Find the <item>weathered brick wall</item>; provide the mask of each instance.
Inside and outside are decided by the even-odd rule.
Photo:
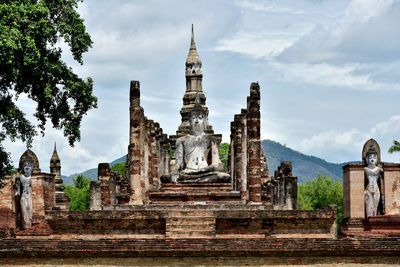
[[[51,210],[55,205],[55,188],[54,175],[45,173],[34,173],[32,176],[32,195],[33,217],[33,223],[35,224],[40,223],[44,221],[45,213],[46,210]]]
[[[46,220],[52,230],[53,234],[62,235],[77,234],[75,235],[94,234],[106,235],[121,234],[127,235],[132,234],[145,234],[149,235],[156,234],[165,234],[165,218],[160,218],[156,212],[150,215],[145,212],[125,211],[76,211],[60,212],[52,211],[46,213]]]
[[[49,210],[53,209],[56,205],[55,185],[55,175],[53,174],[44,174],[42,173],[43,184],[44,202],[44,208],[45,210]]]
[[[385,214],[390,215],[400,215],[400,164],[396,163],[383,163],[384,177],[385,204]]]
[[[127,172],[131,187],[131,191],[130,204],[149,204],[148,192],[156,187],[154,184],[159,184],[161,175],[169,175],[169,142],[166,134],[164,134],[158,123],[148,119],[144,114],[144,110],[140,105],[140,85],[138,81],[131,81],[130,94],[130,140],[128,148],[127,167]]]
[[[12,181],[11,177],[7,177],[5,181],[6,184],[4,188],[1,189],[0,198],[0,229],[3,228],[15,228],[16,226],[16,221],[14,203],[14,196],[12,188]]]

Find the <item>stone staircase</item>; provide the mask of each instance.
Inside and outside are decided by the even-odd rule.
[[[166,234],[165,232],[167,238],[210,238],[215,237],[216,229],[216,219],[212,212],[213,211],[201,210],[176,210],[174,211],[170,211],[166,220]]]
[[[192,184],[162,184],[162,188],[158,191],[149,192],[149,199],[151,202],[151,204],[174,204],[178,203],[193,204],[211,204],[216,202],[221,203],[231,203],[233,202],[240,203],[241,199],[240,192],[233,192],[229,183],[207,183],[199,184],[194,183]]]

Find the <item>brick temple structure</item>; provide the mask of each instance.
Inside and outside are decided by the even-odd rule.
[[[365,228],[361,229],[364,235],[348,234],[354,220],[357,227],[364,222],[362,201],[364,188],[361,184],[361,166],[350,164],[344,167],[344,183],[345,221],[343,234],[338,233],[337,214],[335,207],[319,210],[297,210],[297,177],[293,176],[291,162],[285,161],[271,174],[267,167],[268,151],[263,151],[261,145],[260,84],[251,82],[246,106],[233,116],[231,127],[228,167],[222,174],[230,177],[230,181],[198,182],[176,182],[170,178],[176,163],[175,151],[178,138],[190,135],[190,114],[200,108],[209,112],[202,84],[202,63],[197,51],[192,27],[191,43],[185,67],[186,85],[181,112],[182,120],[175,135],[167,136],[158,123],[146,117],[140,102],[140,81],[132,81],[130,85],[130,107],[129,144],[127,150],[126,171],[124,175],[110,170],[109,163],[99,163],[98,168],[98,180],[90,182],[90,211],[68,211],[60,184],[61,166],[55,147],[51,161],[51,173],[41,173],[36,157],[32,176],[33,226],[29,229],[22,230],[18,223],[13,192],[13,180],[11,176],[0,198],[0,256],[50,256],[54,257],[105,256],[304,256],[361,256],[373,253],[379,256],[394,256],[400,253],[400,233],[393,231],[384,235],[375,235]],[[400,173],[396,164],[385,164],[384,171],[386,181],[385,188],[395,185]],[[369,225],[374,225],[397,227],[397,217],[377,217],[369,218]],[[223,136],[215,134],[206,116],[204,133],[219,145]],[[385,197],[393,203],[398,196],[392,189],[393,194],[385,192]],[[387,211],[398,209],[397,205],[385,207]],[[22,170],[23,154],[21,158],[20,173]]]

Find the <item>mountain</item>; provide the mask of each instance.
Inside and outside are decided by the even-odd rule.
[[[266,154],[268,167],[270,176],[272,176],[274,172],[280,164],[281,161],[292,161],[293,175],[298,177],[298,182],[302,183],[306,181],[314,179],[318,174],[327,175],[333,178],[339,179],[342,183],[342,167],[348,163],[330,163],[320,158],[303,154],[277,142],[270,140],[262,140],[261,144]],[[77,173],[63,179],[65,184],[69,185],[73,185],[73,178],[80,174],[94,180],[97,180],[97,168],[92,168],[81,173]],[[124,162],[126,161],[126,155],[111,162],[110,167],[117,163]]]
[[[73,174],[65,178],[63,176],[63,180],[64,184],[69,185],[73,185],[73,178],[74,178],[78,175],[82,175],[89,178],[93,180],[97,180],[98,174],[98,170],[97,168],[93,168],[80,173]],[[110,167],[117,163],[124,162],[126,161],[126,155],[115,160],[110,163]]]
[[[280,164],[281,161],[291,161],[292,165],[293,175],[298,177],[298,182],[303,183],[306,181],[314,179],[318,174],[327,175],[342,182],[342,178],[343,174],[342,167],[348,163],[330,163],[324,160],[317,157],[311,156],[306,155],[280,144],[280,143],[270,140],[262,140],[261,144],[265,152],[267,159],[267,163],[269,171],[270,176],[272,176],[274,172]]]

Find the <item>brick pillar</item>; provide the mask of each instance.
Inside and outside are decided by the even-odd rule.
[[[235,149],[235,125],[233,120],[230,125],[230,130],[231,134],[230,135],[230,143],[228,155],[228,169],[231,176],[232,182],[231,181],[232,189],[234,192],[236,189],[236,185],[237,179],[236,181],[235,164],[235,156],[236,158]]]
[[[98,180],[94,181],[91,181],[90,184],[90,210],[100,210],[102,209],[101,204],[101,182]]]
[[[250,87],[250,97],[248,97],[247,120],[248,148],[248,178],[249,198],[249,202],[254,203],[261,203],[261,167],[260,160],[261,156],[260,133],[260,88],[258,83],[252,83]]]
[[[396,163],[383,163],[384,179],[384,184],[385,206],[385,215],[400,215],[400,164]]]
[[[248,201],[249,199],[248,182],[248,172],[247,168],[248,160],[248,144],[247,123],[247,110],[242,108],[240,117],[241,137],[241,163],[240,161],[241,167],[241,176],[239,187],[241,192],[242,200]]]
[[[361,218],[365,218],[364,184],[364,163],[351,163],[343,166],[343,206],[344,218]]]
[[[235,150],[234,148],[235,154],[235,177],[234,184],[235,188],[234,189],[242,192],[241,180],[242,176],[242,133],[241,120],[240,115],[235,115],[234,118],[234,136]],[[243,189],[246,190],[246,188]]]
[[[108,206],[111,204],[110,185],[110,168],[109,163],[102,163],[98,164],[98,179],[100,182],[100,188],[101,202],[101,206]]]
[[[143,200],[144,182],[141,178],[141,174],[143,169],[143,164],[144,148],[143,150],[144,141],[141,140],[141,135],[144,136],[145,132],[141,133],[144,129],[144,112],[140,105],[140,85],[139,81],[131,81],[130,90],[130,139],[128,149],[128,157],[129,161],[127,167],[128,171],[128,175],[131,186],[132,193],[130,197],[130,204],[143,204]]]

